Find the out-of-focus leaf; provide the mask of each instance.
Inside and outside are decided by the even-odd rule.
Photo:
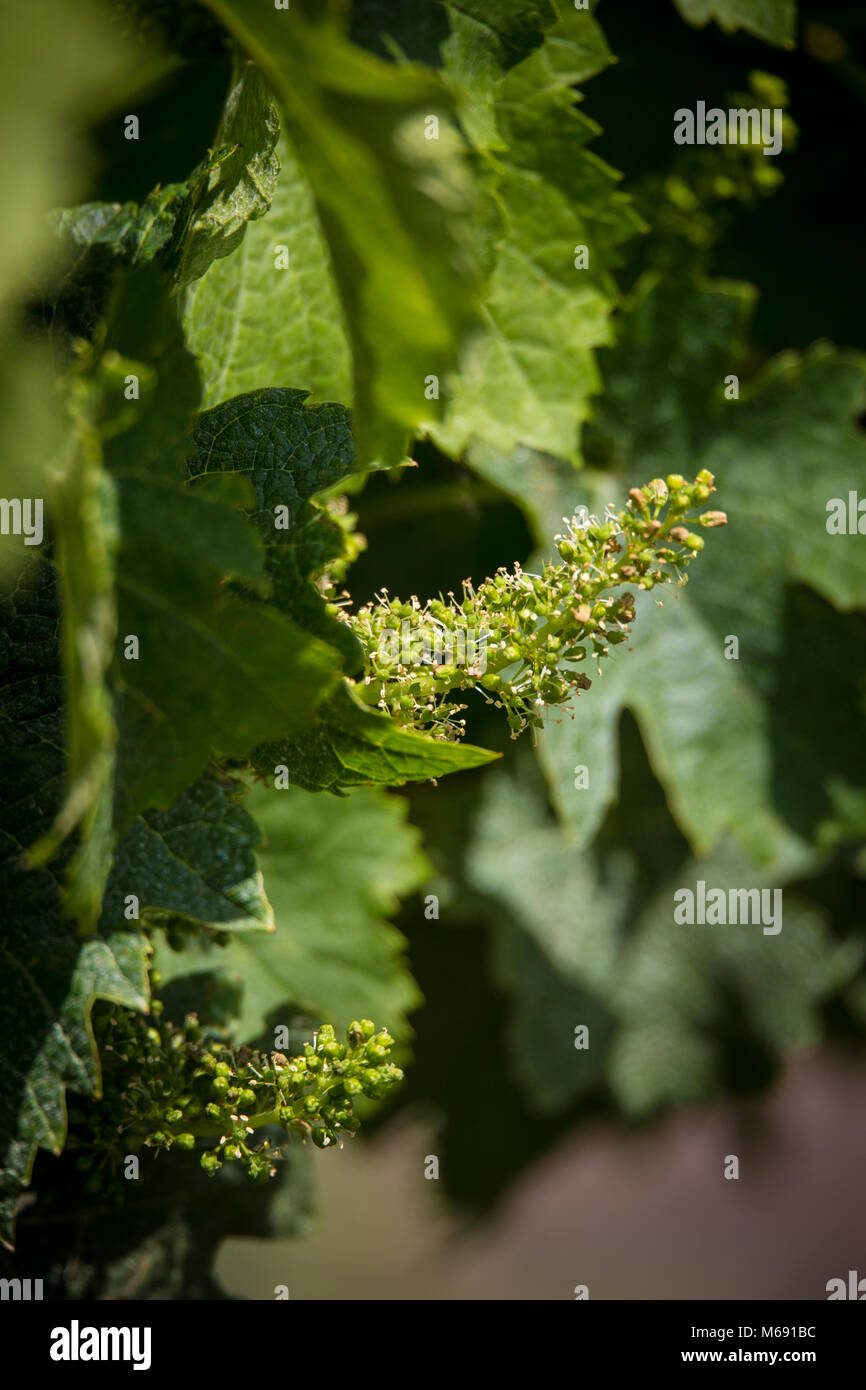
[[[500,931],[495,908],[491,912],[491,942],[498,975],[514,997],[510,1051],[516,1077],[540,1110],[556,1110],[604,1081],[620,1107],[628,1113],[648,1113],[662,1105],[691,1103],[719,1091],[750,1047],[775,1066],[790,1053],[814,1048],[821,1038],[820,1003],[852,979],[863,959],[858,943],[833,941],[823,914],[790,886],[816,869],[821,857],[803,847],[767,879],[729,839],[708,859],[692,859],[671,841],[671,858],[659,864],[660,839],[652,841],[656,863],[648,878],[639,846],[629,847],[626,836],[611,834],[581,853],[573,848],[547,814],[542,795],[532,795],[525,780],[499,775],[489,778],[467,865],[468,880],[502,908],[507,926]],[[761,923],[680,926],[674,919],[676,889],[695,888],[700,879],[710,888],[768,888],[782,890],[781,931],[766,935]],[[588,1048],[575,1047],[575,1027],[589,1026]]]
[[[794,47],[797,13],[796,0],[673,0],[681,16],[691,24],[700,27],[714,19],[725,33],[730,33],[742,29],[772,44],[787,48]]]
[[[73,11],[60,0],[9,0],[0,11],[0,122],[5,130],[26,132],[26,149],[12,137],[3,144],[0,169],[6,211],[0,229],[0,394],[4,402],[0,431],[0,494],[4,498],[50,500],[69,461],[62,448],[66,421],[62,399],[56,394],[49,355],[42,344],[20,331],[18,316],[29,297],[35,294],[52,246],[46,215],[50,207],[79,195],[90,166],[90,154],[81,136],[84,128],[111,105],[132,75],[132,50],[101,23],[96,7],[84,2]],[[0,572],[11,573],[34,554],[17,535],[4,533],[0,538]]]
[[[405,1032],[405,1015],[418,1001],[417,990],[402,958],[403,938],[385,919],[396,911],[399,897],[415,890],[429,871],[416,831],[405,823],[405,807],[400,801],[373,790],[358,790],[346,799],[307,795],[301,791],[253,789],[244,805],[262,829],[263,841],[257,853],[277,929],[268,939],[253,933],[235,937],[227,947],[194,946],[177,955],[159,944],[154,961],[166,982],[185,974],[216,968],[236,972],[242,985],[241,1013],[235,1033],[242,1042],[259,1037],[278,1017],[279,1010],[302,1009],[344,1028],[357,1016],[371,1016],[394,1031]]]

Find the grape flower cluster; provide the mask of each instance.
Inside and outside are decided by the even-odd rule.
[[[467,706],[449,697],[472,687],[505,711],[514,738],[528,727],[541,727],[543,706],[560,705],[592,684],[579,665],[589,659],[595,664],[626,639],[635,616],[635,598],[625,585],[645,592],[675,579],[684,585],[688,564],[703,547],[704,537],[684,524],[690,512],[705,503],[715,490],[713,474],[703,469],[692,484],[676,473],[630,490],[627,505],[619,511],[609,504],[602,519],[584,515],[565,519],[565,532],[555,537],[560,562],[546,562],[538,574],[502,568],[476,588],[465,579],[461,602],[452,593],[422,603],[414,596],[404,602],[385,591],[356,611],[334,604],[331,611],[351,626],[366,650],[365,673],[357,688],[366,702],[390,714],[397,722],[444,739],[458,739],[466,723],[458,717]],[[695,518],[701,529],[723,526],[727,519],[723,512],[710,510]],[[463,665],[436,659],[435,653],[470,652],[474,659]]]
[[[200,1167],[212,1175],[226,1162],[239,1162],[252,1180],[266,1180],[276,1174],[275,1162],[282,1154],[267,1137],[258,1145],[251,1142],[256,1130],[273,1125],[324,1148],[338,1143],[342,1132],[353,1134],[360,1125],[353,1108],[356,1097],[382,1098],[404,1075],[389,1059],[394,1038],[367,1018],[349,1025],[345,1042],[338,1041],[333,1026],[325,1023],[297,1055],[258,1051],[246,1046],[235,1048],[206,1034],[195,1014],[188,1014],[180,1026],[161,1018],[160,1001],[154,1001],[150,1017],[116,1007],[99,1022],[98,1039],[103,1070],[103,1097],[87,1116],[89,1132],[75,1142],[83,1150],[77,1166],[94,1169],[87,1181],[91,1191],[101,1189],[105,1175],[99,1169],[116,1169],[129,1152],[142,1144],[156,1150],[201,1148]]]

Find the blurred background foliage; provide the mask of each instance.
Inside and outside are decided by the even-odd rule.
[[[444,71],[471,157],[476,197],[493,200],[503,223],[472,225],[487,292],[487,322],[448,381],[445,413],[411,445],[417,468],[373,473],[351,498],[366,545],[346,579],[356,605],[380,589],[424,597],[537,555],[578,505],[597,510],[654,474],[712,469],[730,522],[677,600],[638,617],[633,641],[569,716],[552,716],[535,749],[478,699],[467,712],[467,740],[503,754],[498,764],[392,792],[365,791],[299,806],[269,867],[286,964],[256,966],[256,937],[236,938],[208,989],[216,1017],[242,1018],[246,1037],[263,1037],[290,1005],[301,1031],[314,1021],[302,1004],[321,997],[339,1015],[374,985],[378,1006],[408,1013],[406,1086],[365,1128],[373,1134],[419,1113],[430,1120],[444,1193],[464,1216],[488,1214],[562,1138],[600,1119],[627,1130],[701,1101],[766,1093],[791,1059],[830,1043],[859,1052],[866,1037],[866,741],[866,560],[862,537],[827,536],[825,501],[865,487],[861,189],[855,171],[866,140],[866,14],[856,5],[790,4],[602,4],[596,13],[605,37],[555,49],[547,32],[567,8],[514,0],[456,5],[355,0],[348,19],[351,40],[395,65],[405,57]],[[202,6],[126,0],[88,47],[88,84],[68,82],[69,57],[46,41],[64,114],[89,127],[89,163],[33,195],[40,209],[82,200],[142,203],[156,186],[185,181],[213,144],[233,61],[225,28]],[[186,295],[183,330],[203,373],[206,405],[258,386],[312,387],[321,398],[351,403],[348,336],[303,162],[284,132],[272,209],[247,227],[241,253],[216,261]],[[312,1203],[300,1159],[270,1193],[227,1190],[219,1202],[171,1156],[119,1228],[79,1193],[70,1160],[39,1159],[41,1220],[21,1222],[20,1267],[47,1269],[64,1296],[220,1297],[205,1269],[223,1236],[308,1231]],[[671,139],[674,109],[732,102],[787,107],[785,150],[778,160],[738,147],[681,150]],[[756,927],[682,929],[672,924],[672,892],[701,878],[716,886],[784,888],[784,930],[768,938]],[[300,325],[261,288],[275,227],[292,252],[291,302],[315,320]],[[545,261],[572,241],[590,245],[592,275],[582,284]],[[213,964],[192,952],[165,994],[168,1008],[189,1008],[191,982]],[[20,305],[32,290],[19,236],[0,256]],[[134,106],[149,134],[131,153],[116,113],[140,89]],[[246,304],[229,351],[221,317],[242,276]],[[33,167],[76,166],[53,142],[59,115],[45,122],[47,148]],[[23,370],[11,318],[7,317],[4,371]],[[57,1250],[77,1223],[74,1266]],[[724,399],[727,374],[740,376],[740,400]],[[575,1051],[576,1025],[589,1025],[591,1048]],[[724,660],[727,635],[739,636],[739,661]],[[17,123],[28,95],[6,91]],[[27,199],[5,180],[12,208]],[[33,348],[32,383],[46,367]]]

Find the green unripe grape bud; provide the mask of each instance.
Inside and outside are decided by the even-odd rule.
[[[360,1094],[363,1089],[361,1081],[355,1077],[347,1077],[343,1083],[343,1089],[346,1094],[350,1096]]]
[[[167,1110],[164,1114],[165,1123],[176,1123],[183,1119],[183,1114],[181,1110],[174,1108]]]
[[[688,538],[684,543],[685,547],[692,552],[697,552],[704,548],[705,541],[703,537],[695,534],[690,534]]]
[[[505,659],[509,664],[521,659],[521,653],[518,647],[512,643],[506,646],[502,654]]]
[[[339,1059],[343,1057],[345,1053],[344,1047],[335,1041],[331,1041],[324,1044],[322,1051],[327,1058],[335,1058]]]
[[[318,1030],[318,1040],[320,1044],[335,1041],[335,1031],[333,1025],[324,1022]]]
[[[388,1049],[372,1042],[367,1045],[366,1052],[367,1057],[372,1061],[377,1062],[386,1060],[388,1056]]]
[[[352,1047],[357,1047],[364,1039],[364,1034],[362,1030],[361,1025],[358,1021],[353,1021],[350,1025],[347,1031],[347,1038]]]
[[[493,691],[500,689],[502,683],[501,676],[494,672],[486,672],[481,679],[481,684],[483,688]]]
[[[212,1082],[212,1089],[215,1094],[220,1095],[224,1095],[229,1089],[228,1079],[223,1075],[217,1075]]]
[[[191,1133],[183,1133],[175,1136],[174,1143],[183,1150],[192,1150],[195,1145],[195,1136]]]
[[[686,486],[686,482],[683,476],[678,474],[672,473],[667,476],[666,480],[668,488],[672,491],[678,491],[682,489]]]
[[[209,1102],[205,1107],[206,1114],[211,1118],[218,1120],[222,1118],[222,1110],[215,1102]]]
[[[558,543],[557,548],[558,552],[564,561],[574,561],[577,552],[574,545],[569,539],[564,539]]]
[[[254,1091],[249,1088],[242,1088],[238,1094],[238,1103],[245,1108],[252,1107],[256,1101],[256,1096]]]
[[[362,1019],[360,1022],[360,1028],[365,1038],[368,1039],[372,1037],[376,1030],[375,1025],[370,1019]]]
[[[318,1112],[320,1105],[320,1098],[313,1094],[310,1094],[305,1097],[302,1103],[303,1110],[309,1115],[314,1115]]]
[[[307,1057],[306,1061],[307,1069],[310,1071],[315,1073],[320,1071],[322,1067],[322,1059],[319,1055],[314,1053],[313,1055]]]
[[[215,1067],[215,1075],[222,1077],[229,1077],[231,1074],[231,1069],[227,1063],[223,1062],[218,1062]]]

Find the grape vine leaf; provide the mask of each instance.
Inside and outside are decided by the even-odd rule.
[[[43,1278],[45,1298],[74,1301],[98,1297],[123,1300],[223,1300],[229,1297],[214,1268],[222,1241],[236,1235],[247,1239],[302,1236],[312,1230],[315,1212],[309,1152],[301,1142],[284,1143],[276,1177],[264,1187],[251,1183],[238,1165],[226,1165],[216,1175],[206,1175],[188,1154],[164,1153],[147,1160],[146,1180],[130,1184],[122,1206],[123,1220],[117,1219],[117,1209],[98,1201],[83,1189],[83,1175],[74,1171],[72,1155],[65,1154],[51,1169],[37,1169],[39,1203],[21,1214],[14,1258],[0,1250],[0,1276]]]
[[[260,832],[238,800],[237,787],[207,778],[190,789],[167,813],[149,812],[137,821],[114,855],[96,932],[78,937],[65,914],[60,885],[76,842],[73,835],[46,866],[28,867],[24,855],[54,820],[64,783],[62,682],[60,678],[58,593],[53,566],[40,560],[23,572],[4,596],[0,616],[0,745],[5,773],[0,800],[0,894],[4,907],[0,936],[0,1021],[3,1039],[0,1072],[0,1240],[11,1241],[17,1200],[28,1181],[37,1147],[59,1154],[66,1137],[65,1089],[88,1095],[99,1093],[99,1069],[89,1017],[96,998],[143,1010],[149,1005],[148,946],[140,923],[163,921],[168,914],[190,923],[209,922],[226,931],[271,931],[272,914],[253,855]],[[138,898],[139,916],[129,917],[130,894]]]
[[[137,819],[121,847],[122,877],[116,871],[112,887],[116,893],[122,887],[123,895],[134,894],[145,907],[140,916],[144,920],[169,914],[191,924],[208,925],[223,931],[274,930],[273,910],[264,892],[262,874],[253,853],[260,839],[259,829],[240,800],[241,790],[208,774],[187,790],[167,811],[149,810]],[[112,895],[106,895],[106,910],[113,908]]]
[[[4,195],[9,212],[0,225],[0,393],[5,404],[0,425],[1,494],[5,498],[40,497],[48,507],[60,476],[66,423],[63,403],[55,389],[53,365],[48,352],[19,317],[38,289],[52,250],[47,214],[54,204],[80,195],[91,157],[80,133],[88,124],[102,117],[133,77],[133,54],[128,44],[101,23],[97,8],[84,0],[74,13],[60,0],[44,0],[37,24],[27,0],[9,0],[0,13],[0,53],[2,57],[0,116],[4,128],[27,131],[26,159],[19,148],[7,147],[1,164]],[[9,576],[33,554],[17,535],[4,533],[0,537],[0,571]],[[148,70],[151,62],[145,54],[140,70]]]
[[[131,268],[155,261],[180,291],[204,274],[212,263],[231,254],[242,240],[247,223],[263,216],[270,204],[280,168],[275,146],[279,132],[279,117],[264,79],[252,63],[236,54],[229,88],[213,147],[183,182],[156,187],[142,203],[85,203],[53,212],[48,222],[55,236],[54,271],[46,291],[52,332],[63,328],[68,335],[92,337],[104,314],[118,268]]]
[[[620,245],[642,226],[627,197],[615,187],[620,176],[585,147],[600,128],[576,108],[574,88],[613,61],[599,27],[589,12],[559,14],[550,5],[542,22],[535,6],[522,8],[449,5],[453,33],[441,50],[460,114],[476,149],[486,199],[483,219],[484,263],[490,268],[484,294],[484,330],[469,341],[447,389],[445,417],[430,430],[437,445],[455,458],[476,441],[509,453],[519,443],[576,462],[580,427],[588,412],[588,399],[600,386],[593,350],[610,339],[609,319],[618,295],[612,274]],[[471,92],[468,110],[460,95]],[[479,66],[486,79],[479,89]]]
[[[265,215],[270,207],[279,174],[279,160],[276,149],[279,132],[279,115],[270,90],[257,66],[236,52],[220,125],[214,138],[214,150],[224,152],[215,167],[209,168],[207,183],[194,203],[186,225],[176,232],[172,271],[176,286],[180,289],[201,277],[213,263],[233,253],[241,243],[248,225]]]
[[[425,139],[425,119],[431,114],[444,118],[451,103],[439,76],[416,65],[391,65],[350,43],[334,23],[307,17],[313,7],[297,5],[283,12],[245,0],[207,0],[210,7],[260,67],[280,101],[287,130],[315,200],[344,309],[353,352],[355,424],[362,466],[377,458],[388,465],[401,461],[409,438],[438,411],[435,400],[425,398],[425,381],[432,374],[442,379],[455,358],[461,334],[474,316],[472,260],[466,244],[464,223],[470,192],[453,133],[442,120],[438,140]],[[274,293],[280,294],[279,270],[274,268]]]
[[[797,13],[796,0],[673,0],[682,18],[696,27],[702,27],[714,19],[724,32],[729,33],[742,29],[772,44],[787,48],[794,47]]]
[[[362,701],[351,684],[345,680],[332,698],[322,705],[311,728],[302,737],[264,744],[254,752],[253,765],[264,775],[272,775],[277,767],[285,767],[293,783],[311,792],[327,790],[338,794],[349,788],[370,785],[397,787],[409,782],[427,780],[470,769],[495,761],[500,755],[473,745],[443,741],[399,726],[391,717],[378,712]]]
[[[273,388],[236,397],[203,413],[196,424],[188,471],[194,484],[228,473],[249,480],[257,500],[252,515],[266,549],[268,572],[273,582],[272,601],[301,627],[329,642],[343,657],[345,670],[352,675],[363,669],[363,650],[348,626],[327,613],[325,604],[309,579],[342,553],[342,532],[313,501],[314,495],[337,484],[356,468],[349,412],[338,404],[307,405],[305,391]],[[489,761],[493,756],[483,750],[450,744],[398,727],[393,721],[364,705],[345,682],[321,708],[314,724],[297,737],[287,727],[280,741],[268,742],[253,755],[254,766],[267,775],[277,766],[286,765],[295,783],[309,790],[345,788],[364,784],[399,785],[410,779],[434,777]],[[284,530],[275,527],[275,508],[286,508],[288,524]]]
[[[120,652],[113,666],[119,734],[115,815],[121,830],[128,828],[137,812],[148,807],[166,807],[201,773],[211,752],[242,758],[266,738],[299,732],[308,725],[318,704],[332,692],[337,680],[337,653],[264,602],[234,596],[225,588],[228,576],[260,581],[262,557],[246,518],[233,509],[152,480],[128,477],[117,479],[122,536],[118,557],[119,638],[137,637],[138,657],[126,661]]]
[[[577,702],[574,719],[551,711],[540,744],[557,811],[582,846],[590,841],[615,797],[618,774],[614,730],[623,707],[633,711],[676,820],[696,850],[706,853],[730,835],[746,855],[765,865],[787,854],[789,837],[798,835],[797,814],[778,802],[779,767],[798,757],[795,745],[777,747],[775,709],[783,650],[784,614],[790,585],[804,584],[826,600],[827,622],[865,600],[866,559],[854,536],[826,534],[827,498],[844,497],[863,470],[864,445],[856,424],[866,385],[863,358],[818,344],[803,355],[784,354],[774,360],[731,401],[724,398],[725,373],[734,370],[748,288],[699,280],[684,282],[647,275],[621,322],[619,341],[604,360],[605,389],[592,424],[593,447],[610,465],[574,474],[542,457],[529,464],[487,454],[482,471],[534,511],[537,530],[546,535],[581,504],[598,513],[652,475],[708,469],[718,478],[714,502],[728,512],[729,526],[711,534],[687,588],[662,590],[662,608],[653,612],[656,595],[637,595],[637,619],[629,646]],[[836,658],[820,678],[843,687],[848,678],[847,665]],[[576,766],[588,767],[589,787],[574,790]],[[726,641],[737,637],[739,659],[725,659]]]
[[[543,788],[527,786],[527,779],[498,773],[486,780],[482,807],[465,865],[469,882],[492,902],[490,934],[494,973],[514,999],[509,1034],[512,1069],[529,1102],[543,1113],[554,1112],[603,1087],[626,1114],[647,1114],[664,1105],[695,1103],[746,1076],[766,1077],[791,1053],[814,1048],[822,1037],[821,1004],[851,980],[863,963],[863,947],[853,938],[838,940],[829,932],[827,915],[795,890],[797,881],[816,872],[822,855],[801,844],[784,864],[777,860],[768,879],[729,839],[707,858],[694,859],[670,819],[645,757],[627,756],[629,785],[590,850],[576,851],[549,815]],[[781,931],[765,935],[761,925],[685,926],[674,922],[675,889],[695,886],[699,879],[714,888],[768,887],[781,892]],[[577,1047],[575,1024],[589,1026],[588,1046]],[[748,1052],[756,1065],[741,1067]],[[640,749],[635,730],[631,754]]]
[[[248,227],[242,243],[230,260],[219,260],[186,291],[184,325],[187,343],[197,359],[203,382],[203,406],[210,407],[259,387],[263,379],[277,387],[303,387],[319,399],[351,404],[351,357],[344,319],[313,197],[302,168],[284,131],[276,148],[281,168],[268,214]],[[276,247],[287,247],[288,266],[275,272]]]
[[[276,924],[276,933],[266,938],[255,932],[233,937],[228,947],[192,946],[178,955],[158,943],[154,961],[165,982],[209,969],[235,973],[242,984],[240,1013],[235,1031],[239,1042],[261,1037],[275,1021],[289,1023],[278,1011],[298,1008],[345,1028],[357,1016],[368,1016],[405,1035],[405,1016],[418,1002],[417,990],[402,957],[403,937],[385,919],[396,911],[399,898],[415,890],[429,872],[417,831],[406,823],[404,802],[373,789],[359,790],[342,799],[311,795],[292,788],[277,791],[254,786],[244,805],[261,829],[263,840],[257,854]]]
[[[63,785],[63,715],[57,640],[58,608],[55,579],[49,564],[36,562],[20,575],[2,603],[2,720],[0,724],[4,771],[0,805],[2,932],[0,939],[0,1032],[4,1054],[0,1068],[0,1239],[10,1243],[18,1196],[28,1181],[37,1146],[59,1153],[66,1135],[64,1087],[93,1091],[99,1081],[88,1016],[95,997],[143,1009],[147,998],[144,938],[136,925],[120,918],[86,939],[78,939],[63,911],[58,880],[66,868],[72,844],[66,845],[47,867],[27,869],[23,861],[27,848],[52,824]]]
[[[329,562],[343,553],[341,529],[310,499],[353,473],[355,454],[350,412],[340,404],[306,405],[307,391],[273,388],[247,393],[207,410],[197,419],[187,470],[191,483],[230,473],[251,482],[257,500],[251,516],[264,547],[273,603],[297,624],[339,649],[349,672],[360,670],[364,660],[361,646],[346,625],[327,612],[325,603],[311,581]]]
[[[118,622],[112,673],[118,739],[114,821],[124,835],[139,812],[149,807],[166,809],[202,772],[212,751],[241,758],[266,738],[301,732],[318,704],[332,692],[338,680],[339,653],[299,627],[265,599],[269,589],[264,550],[248,518],[221,495],[191,487],[186,478],[198,392],[194,362],[184,347],[170,303],[170,285],[153,266],[144,266],[122,276],[110,310],[101,365],[119,355],[121,376],[114,365],[115,394],[120,398],[128,365],[142,362],[141,376],[149,379],[149,391],[108,433],[104,459],[115,489],[119,537],[115,563]],[[244,596],[232,590],[234,582],[244,585]]]

